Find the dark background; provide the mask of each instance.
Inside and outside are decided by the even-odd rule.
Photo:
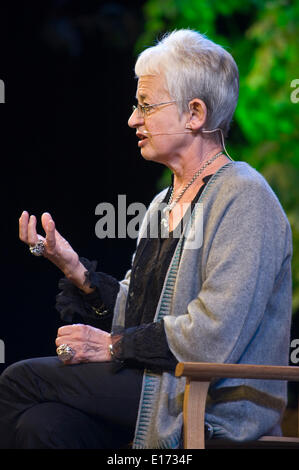
[[[1,5],[1,56],[0,77],[5,83],[6,103],[0,107],[1,119],[2,164],[1,193],[2,198],[1,283],[2,287],[1,304],[0,339],[5,342],[5,364],[0,364],[0,370],[17,360],[31,357],[55,354],[56,329],[61,325],[55,302],[61,272],[47,260],[33,257],[26,246],[18,238],[18,219],[24,209],[36,215],[39,220],[39,232],[43,234],[39,218],[45,210],[51,213],[60,232],[81,256],[98,260],[98,269],[121,279],[129,267],[136,240],[130,239],[98,239],[95,234],[95,225],[100,216],[95,216],[95,206],[101,202],[111,202],[117,208],[117,194],[127,194],[127,204],[138,201],[148,204],[157,191],[157,181],[163,170],[162,166],[144,161],[138,149],[135,132],[126,125],[135,96],[136,82],[134,75],[135,52],[134,45],[143,28],[142,1],[105,2],[86,0],[12,2],[9,7]]]

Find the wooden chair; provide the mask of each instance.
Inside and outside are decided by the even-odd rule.
[[[298,438],[267,436],[263,436],[258,441],[245,442],[241,443],[233,441],[218,439],[205,440],[205,432],[204,428],[206,399],[211,380],[218,378],[240,378],[295,381],[299,381],[299,367],[291,366],[281,366],[233,364],[207,363],[187,362],[177,364],[175,373],[177,377],[184,376],[188,379],[185,388],[183,413],[184,423],[184,449],[224,448],[299,448],[299,415],[298,418]]]

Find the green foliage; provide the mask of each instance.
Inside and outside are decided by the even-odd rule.
[[[292,87],[291,82],[299,77],[297,65],[297,50],[299,2],[284,0],[224,0],[148,0],[144,7],[145,29],[136,46],[136,53],[151,45],[167,31],[182,28],[191,28],[206,34],[209,38],[225,47],[234,57],[238,65],[240,73],[240,97],[227,145],[229,152],[235,160],[245,160],[263,174],[279,198],[292,226],[294,251],[293,258],[293,303],[294,311],[299,309],[299,183],[298,116],[299,104],[291,100]],[[159,183],[165,184],[166,173]]]

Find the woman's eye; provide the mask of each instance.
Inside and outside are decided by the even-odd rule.
[[[144,105],[145,111],[148,112],[152,111],[153,107],[151,105],[145,104]]]

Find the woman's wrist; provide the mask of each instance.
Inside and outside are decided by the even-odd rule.
[[[108,347],[109,349],[109,353],[112,361],[120,363],[121,363],[125,362],[120,358],[121,348],[121,343],[123,338],[123,334],[117,333],[113,332],[115,333],[111,333],[110,338],[110,343]]]
[[[110,343],[108,347],[110,356],[110,360],[114,361],[115,362],[122,363],[124,362],[120,359],[118,359],[116,355],[113,347],[113,343]]]
[[[75,285],[85,293],[88,294],[94,292],[95,288],[91,288],[88,282],[87,281],[85,274],[87,270],[85,266],[78,260],[78,262],[76,266],[68,267],[63,270],[65,276]]]

